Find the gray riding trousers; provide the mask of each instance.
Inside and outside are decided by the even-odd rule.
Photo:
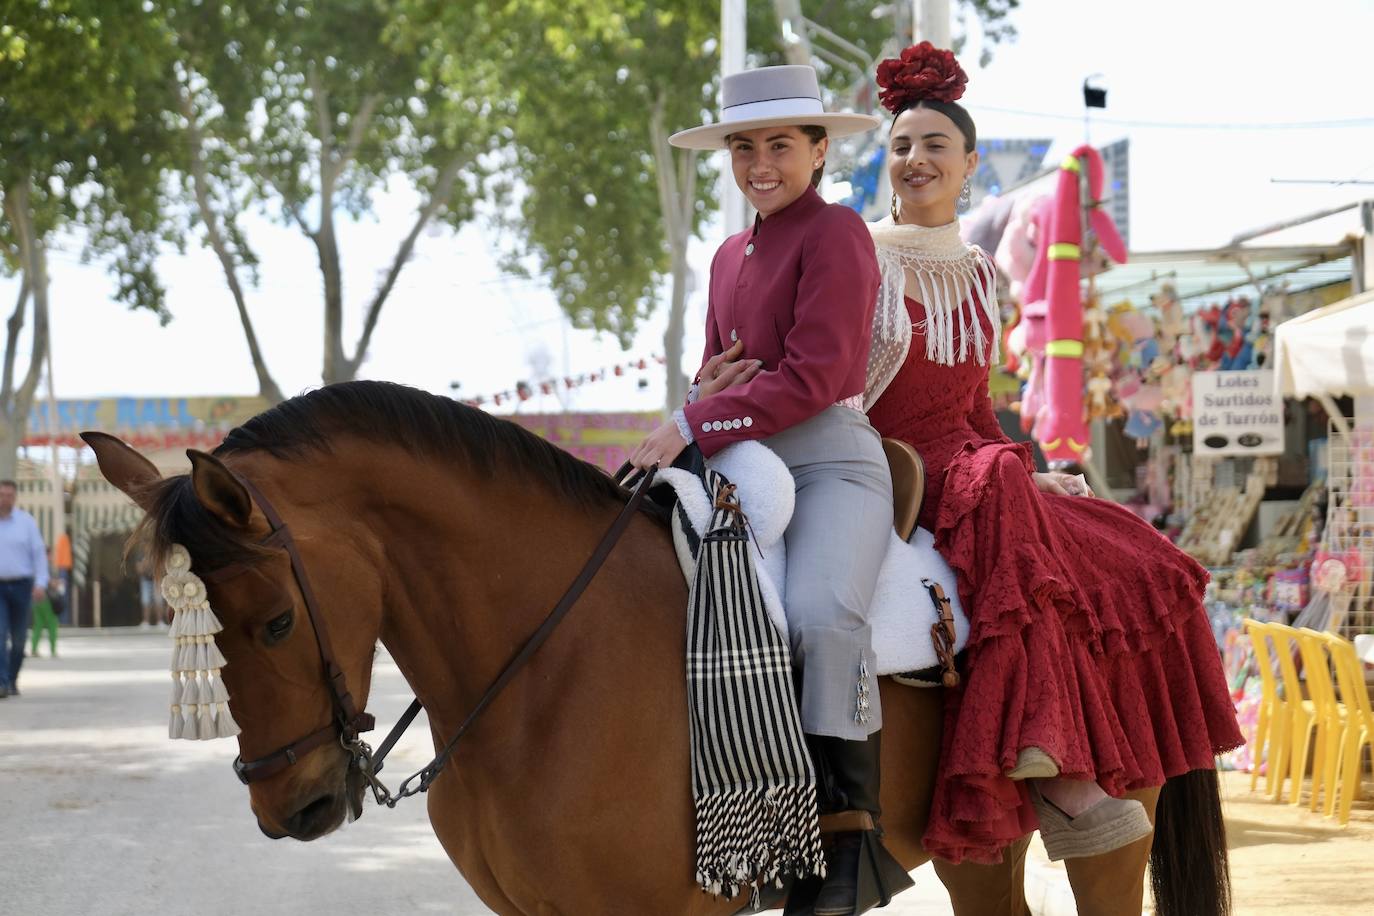
[[[785,605],[794,664],[801,672],[800,714],[804,732],[859,741],[881,728],[881,713],[869,615],[878,575],[890,541],[894,517],[891,477],[879,436],[861,411],[834,404],[814,417],[762,441],[784,461],[796,480],[796,508],[785,534],[787,561]]]

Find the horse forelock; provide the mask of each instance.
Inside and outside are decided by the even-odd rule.
[[[203,574],[234,564],[252,564],[272,554],[248,534],[233,530],[208,511],[196,496],[190,475],[183,474],[162,479],[152,485],[142,494],[151,505],[129,543],[130,550],[137,545],[144,546],[156,569],[161,569],[173,545],[181,544],[191,556],[194,571]]]

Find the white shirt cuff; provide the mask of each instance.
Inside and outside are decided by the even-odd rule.
[[[694,436],[687,420],[683,409],[677,409],[672,413],[673,418],[676,423],[680,433],[685,441],[690,445],[694,443]],[[692,395],[696,390],[697,386],[693,386],[692,392],[689,395],[689,404],[693,400]]]

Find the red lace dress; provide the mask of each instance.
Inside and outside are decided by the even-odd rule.
[[[931,853],[952,861],[997,862],[1005,845],[1036,828],[1035,816],[1020,785],[1004,777],[1024,747],[1038,746],[1056,760],[1064,776],[1096,780],[1110,794],[1162,784],[1169,777],[1214,765],[1214,755],[1242,744],[1215,641],[1201,601],[1207,573],[1136,515],[1104,499],[1048,495],[1036,490],[1029,444],[1014,444],[1000,431],[987,392],[987,368],[972,358],[949,367],[926,359],[923,306],[906,298],[914,332],[906,362],[868,414],[881,435],[905,440],[921,452],[929,477],[919,522],[934,533],[936,547],[957,573],[960,598],[972,625],[961,687],[947,692],[941,766],[924,844]]]

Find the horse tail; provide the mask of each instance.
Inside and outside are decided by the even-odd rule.
[[[1168,779],[1160,792],[1156,808],[1154,836],[1150,856],[1151,886],[1157,916],[1230,916],[1232,903],[1225,826],[1221,808],[1218,777],[1215,769],[1199,769]]]

